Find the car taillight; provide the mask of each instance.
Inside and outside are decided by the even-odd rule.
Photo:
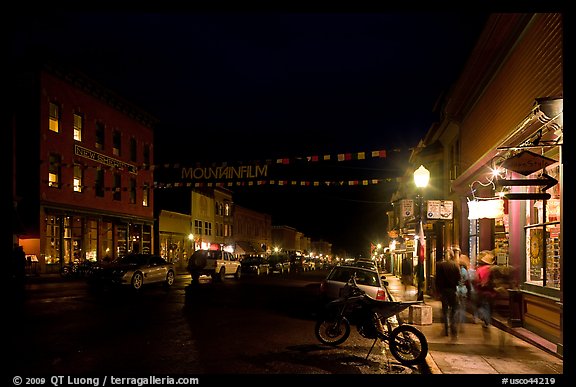
[[[385,301],[386,299],[386,294],[384,290],[378,290],[378,291],[376,295],[376,299],[379,300]]]

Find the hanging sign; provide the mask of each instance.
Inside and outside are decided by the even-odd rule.
[[[453,219],[453,201],[443,200],[427,200],[427,219],[440,219],[449,220]]]
[[[504,216],[504,199],[491,199],[489,200],[481,200],[483,201],[473,200],[468,202],[468,208],[469,212],[468,219],[472,220],[473,219],[487,218],[492,219],[500,218]]]
[[[556,162],[555,160],[546,157],[529,151],[523,151],[505,160],[501,165],[505,168],[521,174],[527,176]]]
[[[495,182],[496,186],[543,186],[542,191],[545,191],[557,184],[558,182],[557,180],[545,173],[543,173],[539,178],[533,179],[517,179],[513,180],[503,179],[497,179]]]

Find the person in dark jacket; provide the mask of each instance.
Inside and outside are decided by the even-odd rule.
[[[444,333],[447,337],[449,333],[453,336],[457,335],[458,330],[456,318],[456,312],[458,308],[457,288],[460,278],[460,272],[458,264],[455,260],[455,256],[453,250],[447,250],[445,254],[444,260],[437,263],[436,268],[435,287],[442,304],[442,313],[444,325]]]

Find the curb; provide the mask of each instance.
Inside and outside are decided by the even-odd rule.
[[[422,365],[421,369],[421,373],[424,374],[444,374],[441,370],[437,365],[430,354],[431,353],[428,353],[425,359],[425,363]]]

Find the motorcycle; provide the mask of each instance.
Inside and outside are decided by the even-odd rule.
[[[424,334],[417,328],[404,322],[399,313],[412,305],[422,303],[422,301],[395,301],[386,287],[387,283],[383,284],[387,292],[388,300],[382,301],[371,298],[357,285],[355,276],[352,276],[343,288],[340,297],[327,303],[323,312],[315,324],[315,335],[320,342],[327,345],[336,346],[345,342],[351,333],[351,325],[355,325],[361,336],[368,339],[375,339],[366,357],[367,359],[377,341],[380,340],[388,345],[389,351],[403,365],[410,366],[423,363],[428,353],[428,343]]]

